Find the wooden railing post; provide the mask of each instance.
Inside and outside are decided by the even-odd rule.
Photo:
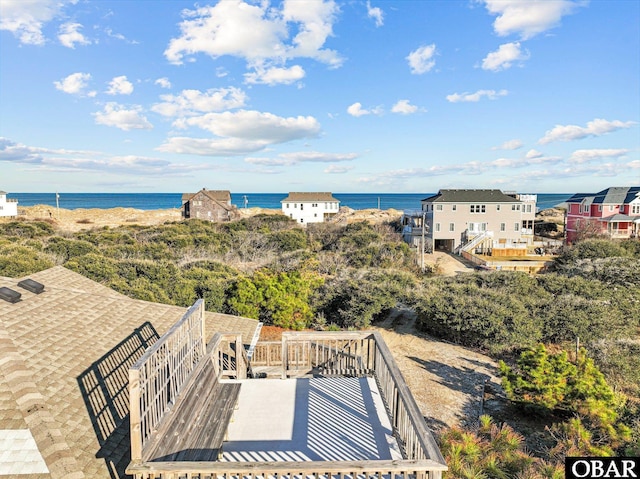
[[[206,334],[205,311],[205,306],[204,299],[200,299],[199,311],[201,323],[201,357],[204,357],[206,353],[206,347],[207,341]]]
[[[282,368],[282,379],[287,379],[288,361],[288,342],[285,334],[282,335],[281,346]]]
[[[142,439],[141,422],[140,399],[140,385],[139,370],[135,369],[129,369],[130,406],[130,427],[131,449],[131,460],[135,463],[142,463]]]
[[[236,374],[236,379],[246,379],[247,375],[247,368],[248,366],[245,360],[244,350],[244,346],[242,340],[242,336],[238,333],[235,338],[235,344],[236,366],[237,369]]]

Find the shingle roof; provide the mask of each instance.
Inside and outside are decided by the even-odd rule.
[[[635,186],[631,187],[610,187],[595,194],[593,203],[600,204],[623,204],[628,203],[633,200],[640,191],[640,186]]]
[[[424,202],[431,202],[436,203],[440,202],[447,203],[473,203],[477,202],[482,203],[519,203],[521,202],[512,196],[508,196],[498,189],[441,189],[437,194],[422,200]]]
[[[125,477],[124,470],[129,463],[130,449],[129,437],[127,369],[139,356],[185,313],[185,308],[131,299],[69,270],[59,266],[28,276],[45,285],[45,292],[34,294],[17,286],[20,279],[0,278],[0,285],[21,292],[22,300],[14,304],[0,300],[0,430],[30,431],[49,471],[49,474],[23,475],[19,477],[104,478]],[[258,324],[255,320],[213,313],[206,313],[206,333],[209,340],[216,331],[242,332],[245,343],[250,342]]]
[[[217,201],[225,202],[229,202],[231,199],[230,190],[208,190],[204,189],[194,193],[183,193],[182,198],[182,202],[183,204],[190,200],[196,195],[200,193],[204,194],[212,200]]]
[[[290,192],[288,196],[280,202],[290,201],[295,202],[295,201],[304,202],[320,201],[324,202],[327,201],[336,202],[340,202],[329,192]]]

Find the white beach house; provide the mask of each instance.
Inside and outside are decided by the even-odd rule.
[[[18,203],[18,199],[7,199],[6,197],[7,193],[4,191],[0,191],[0,217],[14,217],[18,215],[17,207]]]
[[[302,224],[322,222],[338,213],[339,209],[339,201],[328,192],[290,192],[288,196],[281,201],[283,214]]]

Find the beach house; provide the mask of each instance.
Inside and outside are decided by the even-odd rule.
[[[17,207],[18,203],[18,199],[7,199],[7,193],[4,191],[0,191],[0,217],[14,217],[18,215]]]
[[[603,236],[616,239],[635,238],[640,237],[640,186],[631,186],[627,187],[610,187],[596,193],[577,193],[566,201],[567,207],[565,215],[566,242],[571,243],[588,237]]]
[[[238,217],[237,207],[231,204],[231,193],[227,190],[207,190],[205,188],[195,193],[184,193],[182,196],[182,215],[185,219],[192,218],[207,220],[217,222],[229,221]]]
[[[283,214],[302,224],[322,222],[336,215],[339,210],[339,200],[333,197],[332,193],[326,192],[290,192],[286,198],[281,200],[282,210]]]
[[[471,249],[486,252],[499,249],[508,254],[514,250],[522,250],[526,252],[526,247],[533,244],[537,195],[520,194],[492,189],[442,189],[437,194],[421,200],[421,210],[405,211],[402,219],[404,240],[415,246],[422,245],[425,251],[440,250],[454,252]]]
[[[0,431],[0,476],[125,479],[205,478],[234,479],[245,477],[331,479],[365,477],[372,479],[440,478],[447,466],[404,379],[378,331],[286,332],[278,342],[258,341],[261,324],[256,320],[205,311],[202,299],[187,308],[131,299],[59,265],[23,278],[0,277]]]

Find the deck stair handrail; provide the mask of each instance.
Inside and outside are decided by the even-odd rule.
[[[184,316],[144,353],[129,370],[131,454],[133,460],[141,460],[144,448],[159,425],[166,412],[171,409],[176,399],[200,362],[205,355],[205,337],[204,304],[203,300],[199,300],[188,309]]]
[[[463,251],[468,252],[470,251],[484,241],[490,238],[493,238],[493,231],[485,231],[475,236],[470,240],[462,244],[457,247],[455,252],[459,254],[463,252]]]

